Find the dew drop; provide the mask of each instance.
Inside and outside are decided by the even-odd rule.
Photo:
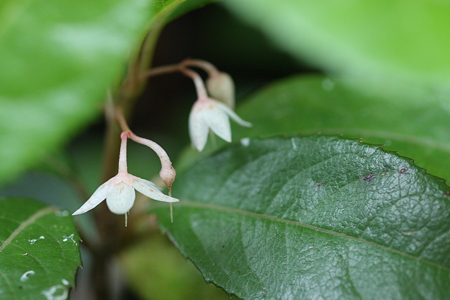
[[[322,88],[326,91],[331,91],[334,87],[335,84],[334,83],[330,78],[325,78],[322,82]]]
[[[240,141],[241,145],[245,147],[249,146],[250,142],[250,138],[242,138]]]
[[[26,272],[21,276],[20,281],[23,282],[27,281],[29,278],[29,276],[31,276],[35,274],[35,271],[31,270],[30,270]]]
[[[294,151],[295,150],[297,149],[297,144],[296,146],[295,139],[293,138],[291,138],[291,143]]]
[[[55,285],[46,290],[42,291],[41,294],[45,296],[47,300],[66,300],[68,295],[68,291],[67,288],[62,285]]]
[[[67,236],[64,235],[63,238],[63,242],[66,242],[70,240],[76,244],[78,243],[74,240],[74,234],[72,233],[71,235]]]
[[[38,237],[40,238],[34,239],[28,239],[28,242],[32,245],[38,241],[39,240],[45,239],[45,237],[43,236]]]
[[[65,217],[69,215],[69,212],[66,210],[62,211],[56,211],[55,214],[56,216]]]

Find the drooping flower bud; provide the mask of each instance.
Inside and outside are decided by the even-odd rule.
[[[224,72],[215,71],[217,72],[210,72],[208,78],[206,82],[207,91],[211,97],[224,103],[234,110],[235,104],[235,86],[233,81],[230,75]]]
[[[171,164],[168,166],[163,166],[160,171],[159,173],[160,177],[168,188],[169,192],[169,196],[171,192],[171,187],[176,177],[176,172],[172,165]]]
[[[139,143],[147,146],[153,150],[158,156],[161,162],[161,169],[159,174],[161,179],[165,183],[168,188],[170,194],[172,184],[175,180],[176,172],[172,165],[171,161],[165,150],[159,145],[153,141],[140,137],[131,132],[129,134],[131,139]]]

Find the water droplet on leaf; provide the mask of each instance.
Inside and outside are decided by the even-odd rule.
[[[30,270],[26,272],[21,276],[20,281],[23,282],[27,281],[29,278],[29,276],[31,276],[35,274],[35,271],[31,270]]]

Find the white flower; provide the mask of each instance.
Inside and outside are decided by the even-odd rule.
[[[122,140],[121,144],[119,162],[119,169],[118,174],[101,185],[87,201],[76,211],[72,214],[75,215],[82,214],[94,208],[102,202],[106,198],[107,205],[111,212],[118,214],[125,214],[130,210],[134,203],[135,199],[135,190],[152,199],[171,203],[174,202],[179,202],[179,200],[175,198],[166,195],[161,192],[154,183],[151,182],[132,175],[127,172],[126,149],[127,140],[130,134],[129,132],[124,132],[120,135]]]
[[[250,127],[251,123],[244,121],[230,108],[226,105],[214,99],[204,97],[200,97],[195,103],[191,111],[189,119],[189,129],[191,140],[194,146],[198,151],[202,151],[206,145],[209,129],[210,129],[216,134],[227,142],[231,142],[231,130],[228,116],[230,117],[242,126]]]
[[[145,180],[127,173],[119,172],[116,176],[110,179],[99,187],[89,199],[76,211],[72,214],[75,215],[82,214],[92,209],[102,202],[106,198],[107,205],[111,212],[118,214],[124,214],[128,212],[134,204],[135,198],[135,190],[148,197],[155,200],[167,202],[178,202],[178,199],[163,194],[152,181]]]

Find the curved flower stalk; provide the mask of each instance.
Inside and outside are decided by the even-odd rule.
[[[144,145],[150,148],[157,154],[160,159],[161,163],[161,169],[159,173],[160,177],[165,184],[168,188],[169,196],[171,192],[171,187],[174,181],[176,176],[176,172],[173,167],[168,155],[162,147],[156,143],[150,140],[136,136],[133,132],[129,131],[129,138],[136,142]]]
[[[189,132],[193,146],[199,151],[203,150],[206,144],[209,130],[210,129],[216,134],[227,142],[231,142],[231,130],[229,120],[229,116],[240,125],[248,127],[252,126],[250,123],[243,120],[228,106],[223,103],[211,98],[207,96],[206,90],[202,80],[198,74],[188,69],[183,69],[182,72],[193,79],[195,84],[198,96],[198,100],[194,104],[190,113],[189,120]]]
[[[206,81],[206,87],[208,92],[211,97],[215,99],[224,103],[232,109],[234,109],[235,105],[235,89],[234,82],[229,74],[218,70],[214,65],[208,62],[203,60],[193,59],[185,59],[181,64],[185,66],[192,66],[201,68],[208,73],[208,77]]]
[[[175,198],[166,195],[161,192],[154,183],[129,174],[127,170],[127,163],[126,154],[127,140],[129,136],[129,132],[124,131],[121,135],[121,143],[118,174],[101,185],[87,201],[76,211],[72,215],[76,215],[84,213],[94,208],[102,202],[106,198],[107,205],[111,212],[118,214],[125,214],[130,210],[134,203],[135,199],[135,190],[148,197],[155,200],[172,203],[175,202],[179,202],[179,200]]]
[[[134,141],[150,148],[157,154],[160,160],[161,164],[161,169],[159,173],[160,177],[165,184],[168,188],[169,195],[171,195],[171,187],[176,177],[176,172],[168,155],[164,149],[159,145],[151,140],[140,137],[136,135],[130,130],[128,126],[121,110],[117,108],[116,113],[117,119],[122,129],[128,133],[128,137]]]

